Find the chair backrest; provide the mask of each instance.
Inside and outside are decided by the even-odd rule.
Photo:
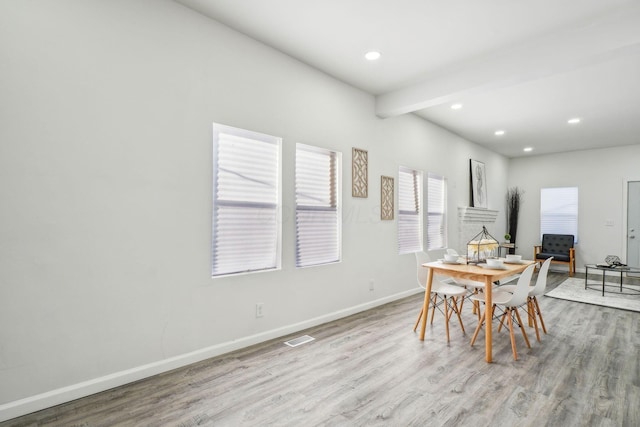
[[[415,253],[416,260],[417,266],[417,280],[420,287],[425,288],[428,275],[428,270],[426,267],[422,267],[422,264],[430,262],[430,258],[428,254],[424,252],[420,251]]]
[[[530,296],[535,296],[544,294],[546,287],[548,273],[550,264],[554,257],[549,257],[543,263],[538,274],[535,286],[529,293]]]
[[[522,305],[527,301],[531,279],[535,268],[535,264],[530,264],[524,271],[518,279],[514,292],[510,300],[503,305],[514,307]]]
[[[544,234],[542,238],[542,253],[548,253],[558,254],[569,255],[570,248],[574,247],[574,236],[566,234]]]

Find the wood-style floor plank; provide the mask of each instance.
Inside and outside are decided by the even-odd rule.
[[[532,347],[528,350],[520,333],[516,331],[519,360],[513,361],[507,329],[494,334],[494,364],[485,364],[482,338],[472,348],[469,341],[478,319],[471,312],[471,304],[464,305],[463,320],[468,333],[463,334],[454,315],[451,322],[451,342],[447,345],[442,315],[437,312],[433,325],[428,325],[425,341],[420,341],[412,328],[422,303],[421,294],[307,330],[294,335],[241,350],[6,422],[0,426],[340,426],[486,426],[490,425],[637,426],[640,420],[640,314],[631,312],[542,297],[540,303],[548,331],[537,343],[533,330],[528,328]],[[282,341],[304,334],[314,336],[316,340],[296,348],[286,347]],[[566,274],[549,273],[549,289],[566,279]]]

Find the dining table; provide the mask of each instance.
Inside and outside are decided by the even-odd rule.
[[[488,364],[492,362],[492,323],[493,314],[492,291],[493,283],[512,276],[522,273],[527,267],[536,261],[522,260],[514,263],[503,262],[501,267],[494,268],[490,268],[485,264],[468,264],[464,261],[450,263],[441,261],[430,262],[422,264],[422,266],[428,268],[427,282],[425,288],[425,293],[423,309],[424,316],[422,316],[419,339],[423,341],[425,336],[429,305],[433,279],[435,274],[454,278],[465,279],[484,283],[485,303],[487,313],[485,331],[485,359]]]

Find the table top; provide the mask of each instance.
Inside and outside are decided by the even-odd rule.
[[[492,282],[504,278],[509,277],[524,271],[527,267],[535,262],[528,260],[523,260],[518,263],[504,263],[504,268],[485,268],[477,265],[462,263],[458,264],[436,261],[423,264],[422,265],[433,270],[441,274],[463,278],[476,281],[485,281],[488,276]]]

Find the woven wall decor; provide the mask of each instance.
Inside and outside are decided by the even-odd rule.
[[[381,176],[381,220],[394,220],[394,178],[386,176]]]
[[[352,197],[363,198],[368,198],[368,151],[356,148],[352,148]]]

